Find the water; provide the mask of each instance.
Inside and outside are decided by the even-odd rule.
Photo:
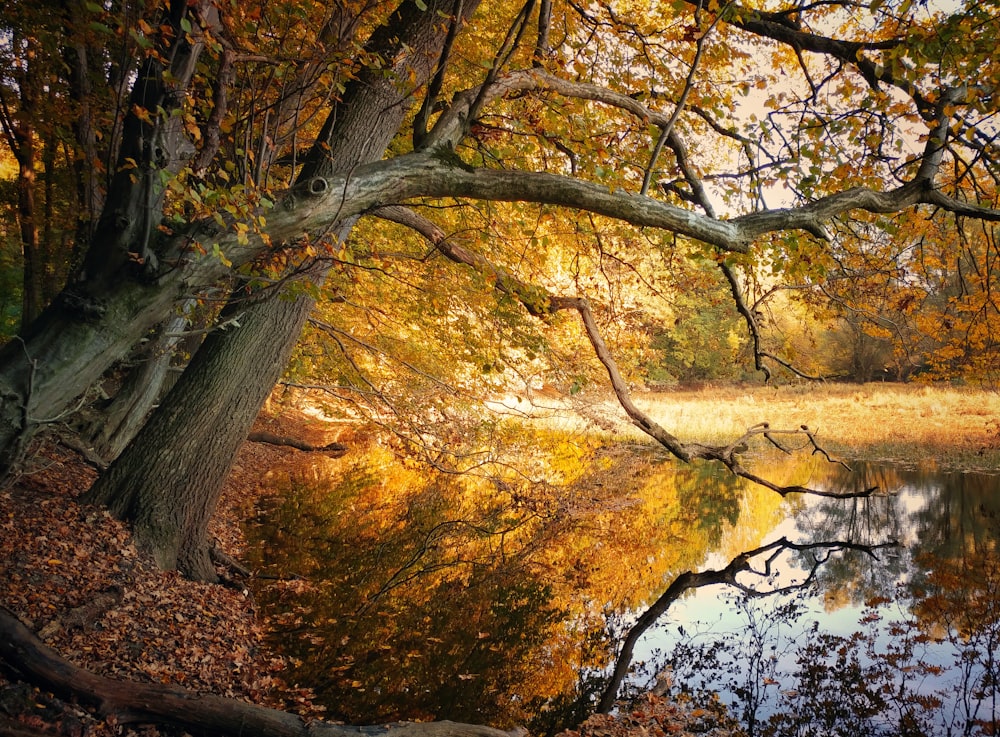
[[[674,682],[673,691],[715,692],[755,733],[795,734],[806,724],[819,725],[828,733],[879,734],[991,734],[1000,716],[994,655],[1000,642],[1000,569],[996,550],[1000,523],[1000,479],[993,475],[904,469],[887,465],[858,464],[855,473],[831,472],[819,485],[830,490],[851,491],[876,485],[892,495],[850,500],[809,499],[768,535],[800,542],[837,539],[873,545],[894,541],[899,545],[870,554],[856,551],[838,555],[818,570],[816,585],[785,595],[752,599],[703,588],[675,604],[664,619],[644,636],[629,686],[637,689],[665,668]],[[779,574],[759,591],[805,580],[809,569],[802,557],[786,557]]]
[[[750,486],[711,465],[677,466],[624,449],[610,450],[574,437],[530,440],[539,451],[538,473],[463,477],[431,473],[375,447],[291,484],[261,508],[249,530],[256,569],[288,580],[261,585],[256,592],[279,649],[298,664],[292,676],[313,689],[332,717],[354,722],[442,718],[507,726],[529,723],[538,734],[571,725],[592,709],[606,684],[624,633],[681,572],[721,569],[738,554],[784,537],[793,543],[834,542],[874,546],[895,540],[899,547],[832,553],[816,571],[812,586],[780,596],[743,599],[732,586],[707,586],[685,594],[639,641],[621,694],[645,687],[666,671],[674,692],[719,693],[753,733],[802,734],[804,719],[830,733],[899,734],[901,719],[919,734],[986,734],[997,718],[996,685],[981,678],[996,672],[991,653],[998,651],[1000,477],[862,464],[853,474],[819,459],[761,462],[776,481],[843,490],[876,486],[890,494],[849,500],[788,497]],[[771,575],[741,574],[736,581],[759,591],[790,586],[807,577],[815,551],[792,550],[771,561]]]

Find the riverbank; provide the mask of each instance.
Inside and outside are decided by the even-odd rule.
[[[0,492],[0,605],[8,609],[49,647],[66,659],[97,674],[122,681],[178,685],[190,690],[298,712],[307,717],[318,715],[307,690],[291,687],[280,679],[286,663],[270,652],[252,600],[236,579],[231,587],[186,581],[175,573],[160,571],[149,557],[136,550],[128,528],[97,509],[76,502],[93,480],[96,473],[75,454],[55,444],[45,444],[31,459],[31,471]],[[129,735],[156,736],[182,734],[182,730],[143,724],[125,726],[100,717],[89,706],[74,704],[18,680],[0,678],[0,734],[106,737]],[[227,553],[238,557],[242,549],[242,536],[232,502],[254,493],[261,481],[257,469],[279,467],[292,451],[248,443],[240,453],[239,466],[226,486],[226,499],[213,523],[212,534]]]
[[[757,423],[768,422],[775,429],[794,429],[806,424],[826,449],[846,459],[884,461],[962,470],[1000,471],[1000,393],[967,388],[908,384],[877,383],[861,385],[837,384],[809,384],[772,387],[756,386],[716,386],[641,394],[637,403],[660,423],[686,440],[727,444]]]
[[[94,479],[94,472],[70,452],[52,444],[39,451],[32,472],[0,492],[0,605],[10,609],[54,650],[79,665],[109,677],[146,683],[175,683],[201,693],[211,693],[292,711],[309,718],[322,716],[306,687],[284,683],[285,663],[270,651],[252,599],[239,584],[231,588],[193,583],[161,571],[134,548],[128,530],[101,511],[77,505],[76,499]],[[970,469],[1000,470],[1000,395],[963,389],[889,385],[843,386],[819,387],[716,387],[643,395],[639,400],[659,422],[682,433],[685,440],[728,443],[751,425],[767,420],[775,428],[809,425],[829,450],[850,458],[881,458]],[[239,520],[252,499],[310,471],[309,456],[286,447],[247,443],[240,453],[210,532],[225,552],[238,558],[245,547]],[[0,681],[0,728],[11,734],[111,735],[140,734],[149,737],[178,732],[145,726],[129,733],[83,709],[16,682]],[[257,429],[300,438],[316,445],[351,439],[337,436],[338,428],[300,414],[287,413],[281,417],[261,417]],[[668,704],[661,709],[646,709],[666,732],[687,731],[685,711]],[[613,731],[620,735],[647,734],[653,727],[616,721]],[[603,716],[594,722],[594,734],[610,734]],[[621,412],[608,405],[607,417]]]
[[[128,528],[101,511],[76,502],[96,476],[75,454],[52,443],[40,449],[34,460],[34,470],[0,492],[0,605],[8,609],[49,647],[72,663],[109,678],[140,683],[178,685],[197,693],[213,694],[296,713],[308,719],[324,717],[305,684],[289,684],[283,679],[287,664],[270,650],[254,601],[236,576],[229,586],[195,583],[158,569],[149,558],[135,549]],[[8,675],[0,678],[0,734],[12,737],[59,735],[66,737],[154,737],[186,734],[183,730],[164,725],[122,724],[100,717],[91,706],[59,697]],[[287,448],[248,442],[241,450],[210,532],[224,551],[239,558],[245,544],[239,518],[253,499],[292,478],[309,474],[309,456]],[[706,722],[705,711],[660,701],[617,718],[597,717],[567,737],[596,734],[635,737],[654,728],[679,735]],[[329,425],[291,413],[283,418],[261,417],[257,428],[320,445],[335,440]]]

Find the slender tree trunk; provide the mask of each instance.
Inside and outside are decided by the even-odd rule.
[[[15,44],[24,41],[28,47],[22,61],[23,70],[18,79],[20,95],[20,123],[14,133],[15,141],[15,156],[18,163],[17,214],[21,240],[23,270],[21,324],[22,329],[36,319],[42,308],[42,280],[43,268],[38,225],[36,200],[37,180],[36,175],[37,153],[35,143],[37,131],[30,122],[37,117],[40,80],[35,59],[38,53],[37,42],[29,37],[25,39],[16,39]]]
[[[86,496],[87,500],[107,505],[114,515],[132,523],[139,543],[152,551],[160,566],[178,569],[193,579],[215,580],[215,572],[209,562],[205,531],[233,459],[285,365],[314,303],[301,295],[296,300],[268,299],[245,305],[233,300],[224,311],[232,315],[243,309],[239,329],[216,333],[206,340],[176,387],[171,391],[136,438]],[[331,115],[303,172],[304,177],[344,170],[380,158],[405,118],[410,98],[397,79],[380,69],[362,74],[346,91],[342,101]],[[375,31],[368,47],[383,58],[395,60],[397,74],[408,74],[412,68],[421,80],[428,79],[446,36],[437,12],[451,10],[451,0],[438,0],[421,12],[413,2],[404,2],[389,24]],[[321,283],[327,267],[319,265],[308,276]],[[345,239],[354,221],[341,224],[338,234]],[[471,14],[476,3],[469,2],[465,10]]]
[[[41,288],[39,312],[57,295],[66,276],[66,256],[64,252],[64,242],[57,218],[56,201],[58,197],[56,163],[59,141],[53,133],[45,138],[42,157],[44,202],[43,213],[43,224],[40,251],[42,257],[39,281]]]
[[[21,323],[22,329],[33,322],[41,312],[42,277],[42,269],[40,247],[36,217],[36,198],[35,149],[33,141],[33,132],[29,129],[24,132],[23,142],[17,157],[19,165],[18,184],[18,217],[21,240],[23,269]]]
[[[69,72],[69,95],[76,109],[73,124],[74,137],[77,149],[75,158],[72,164],[75,178],[77,211],[73,251],[68,257],[71,269],[79,265],[87,245],[91,242],[94,228],[101,211],[103,198],[100,182],[100,175],[97,133],[94,122],[95,101],[91,79],[91,49],[79,29],[85,26],[86,10],[81,2],[71,0],[65,3],[63,10],[65,32],[72,40],[63,53],[64,62]]]
[[[100,457],[109,462],[117,458],[142,427],[154,406],[164,393],[164,389],[174,355],[182,339],[181,335],[188,323],[186,310],[193,307],[193,300],[189,300],[176,315],[162,325],[159,334],[139,359],[139,363],[129,373],[112,401],[101,413],[89,434],[89,443]]]

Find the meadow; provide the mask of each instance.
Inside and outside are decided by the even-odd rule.
[[[774,429],[793,429],[805,425],[815,432],[826,449],[848,459],[887,460],[958,469],[1000,471],[1000,393],[963,387],[910,384],[874,383],[862,385],[828,384],[777,386],[714,386],[643,394],[638,398],[640,406],[660,423],[688,440],[727,444],[757,422],[768,422]]]

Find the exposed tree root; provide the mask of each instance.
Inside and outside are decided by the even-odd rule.
[[[73,696],[96,707],[103,718],[112,718],[118,723],[168,723],[210,734],[244,737],[520,737],[523,731],[507,732],[485,726],[456,723],[447,721],[363,726],[346,726],[317,721],[309,722],[293,714],[210,694],[201,694],[176,686],[119,681],[101,676],[70,663],[44,644],[7,609],[0,607],[0,659],[32,682],[42,687]]]

